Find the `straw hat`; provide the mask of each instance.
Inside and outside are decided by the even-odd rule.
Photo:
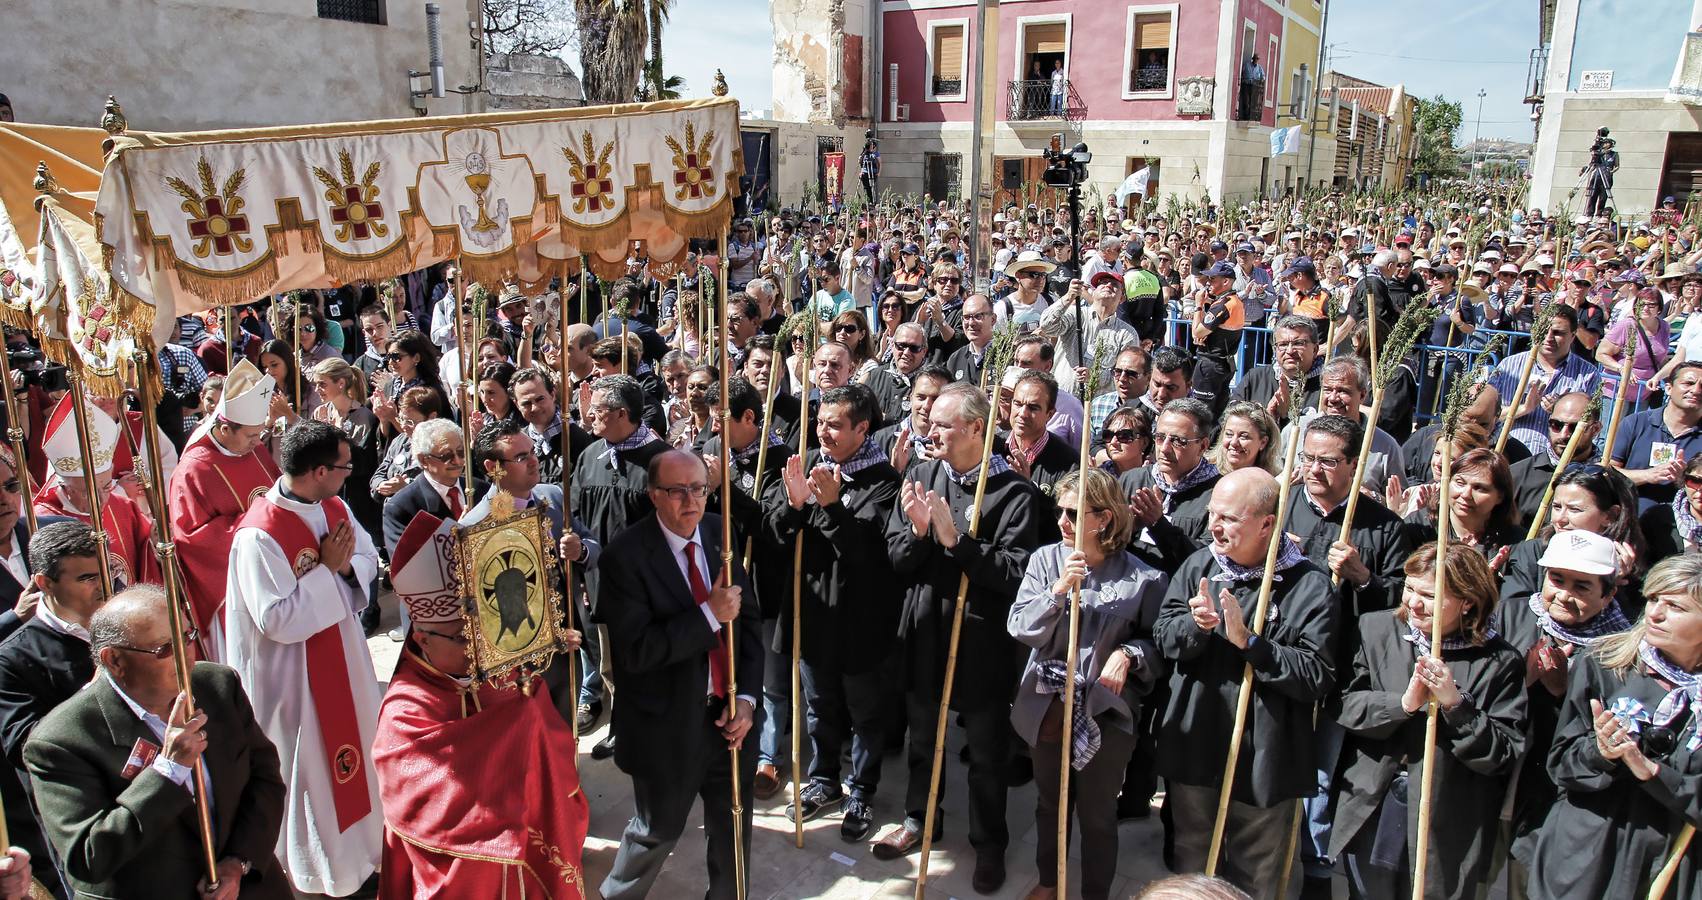
[[[1056,269],[1056,265],[1042,256],[1037,250],[1025,250],[1016,257],[1004,270],[1005,274],[1014,277],[1018,271],[1038,268],[1049,274]]]

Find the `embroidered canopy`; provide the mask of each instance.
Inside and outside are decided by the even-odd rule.
[[[731,98],[187,134],[128,134],[117,137],[102,178],[94,219],[117,286],[142,304],[178,315],[298,288],[322,288],[389,277],[457,257],[470,279],[490,284],[510,277],[532,286],[577,270],[582,253],[599,275],[618,276],[635,241],[655,264],[683,260],[689,237],[717,237],[730,221],[742,166],[737,101]]]

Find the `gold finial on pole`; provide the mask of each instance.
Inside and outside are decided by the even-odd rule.
[[[718,68],[715,74],[712,90],[712,94],[717,97],[723,97],[728,95],[729,91],[728,85],[722,70]]]
[[[115,136],[123,134],[127,131],[127,122],[121,106],[114,95],[109,95],[105,102],[103,114],[100,121],[100,127],[110,135]]]
[[[59,186],[44,161],[38,161],[35,177],[32,184],[35,191],[41,194],[49,194],[59,191]]]

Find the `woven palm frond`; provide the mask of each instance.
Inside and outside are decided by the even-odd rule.
[[[1491,360],[1505,348],[1505,337],[1497,334],[1467,368],[1459,374],[1455,383],[1451,386],[1445,403],[1442,427],[1446,437],[1451,440],[1455,434],[1463,410],[1472,400],[1475,393],[1473,388],[1481,379]]]
[[[1377,362],[1375,379],[1379,389],[1389,384],[1416,342],[1427,333],[1439,312],[1438,308],[1425,303],[1410,302],[1390,333],[1382,350],[1382,356]]]

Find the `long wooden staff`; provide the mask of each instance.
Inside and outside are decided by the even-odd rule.
[[[1502,454],[1512,431],[1514,421],[1518,417],[1539,356],[1539,342],[1544,340],[1555,313],[1556,303],[1549,303],[1539,307],[1530,331],[1531,345],[1526,355],[1518,385],[1502,417],[1499,435],[1494,446],[1495,454]]]
[[[1071,592],[1068,614],[1068,639],[1064,695],[1056,826],[1057,866],[1056,880],[1057,896],[1067,897],[1068,875],[1069,793],[1073,764],[1073,718],[1075,711],[1075,684],[1079,663],[1081,587],[1078,583]],[[1085,550],[1088,498],[1087,473],[1091,465],[1090,441],[1083,439],[1080,444],[1077,473],[1075,535],[1074,550],[1079,553]],[[1096,342],[1096,351],[1089,378],[1077,386],[1077,395],[1085,404],[1091,400],[1092,386],[1098,383],[1102,361],[1107,352],[1107,340],[1101,339]],[[1080,307],[1078,302],[1078,329]]]
[[[731,795],[736,895],[737,900],[742,900],[746,895],[746,868],[743,827],[743,812],[739,745],[734,743],[729,746],[731,769]],[[730,499],[732,462],[730,444],[727,438],[730,433],[730,405],[728,401],[730,357],[725,354],[730,342],[723,342],[723,356],[720,374],[721,402],[721,497]],[[736,715],[737,653],[736,624],[738,616],[725,624],[727,664],[729,722]],[[722,556],[721,577],[722,587],[732,587],[734,548],[732,521],[729,509],[724,509],[722,517]],[[723,277],[719,286],[720,329],[727,330],[728,307]],[[724,227],[721,237],[721,247],[727,245],[727,232]],[[623,355],[625,321],[623,315]],[[723,254],[723,271],[727,264]]]
[[[1696,828],[1694,824],[1687,822],[1675,840],[1669,856],[1654,880],[1648,895],[1648,900],[1662,900],[1671,884],[1695,834]]]
[[[1243,668],[1218,805],[1206,863],[1206,875],[1215,875],[1221,851],[1242,741],[1246,730],[1254,679],[1251,662],[1247,662]],[[1263,575],[1251,629],[1253,635],[1261,635],[1269,612],[1277,561],[1286,536],[1283,526],[1285,513],[1291,493],[1297,453],[1301,440],[1301,429],[1297,422],[1286,450],[1284,468],[1279,476],[1279,492],[1272,535],[1267,548]]]
[[[13,454],[15,474],[20,481],[23,512],[30,533],[34,534],[38,527],[33,503],[34,489],[31,483],[31,475],[25,454],[24,413],[11,381],[11,372],[0,373],[0,400],[4,403],[7,419],[7,438]],[[4,832],[0,829],[0,852],[10,846],[4,839]]]
[[[157,417],[160,390],[151,337],[144,332],[136,337],[140,346],[135,355],[136,372],[140,390],[150,498],[155,508],[154,539],[167,597],[175,676],[190,716],[195,710],[191,672],[193,661],[190,655],[184,623],[189,614],[167,508]],[[192,770],[196,818],[209,890],[216,890],[219,884],[209,799],[209,784],[204,764],[197,764]],[[86,468],[92,505],[97,492],[92,468]],[[96,544],[105,545],[96,526]],[[106,552],[97,554],[105,567]],[[84,448],[86,467],[89,448],[86,442]],[[82,406],[78,399],[76,409],[81,414]]]
[[[1531,525],[1527,533],[1527,540],[1534,540],[1539,536],[1546,522],[1550,504],[1559,478],[1570,466],[1581,443],[1581,437],[1586,429],[1586,425],[1597,421],[1602,403],[1601,393],[1598,391],[1574,429],[1565,446],[1538,505]]]
[[[74,421],[78,434],[83,474],[88,500],[92,536],[96,545],[102,548],[109,546],[104,521],[105,500],[100,489],[93,453],[92,435],[87,413],[86,387],[81,367],[73,350],[67,371],[69,394],[73,407]],[[112,576],[108,553],[104,550],[96,554],[100,572],[101,592],[103,599],[111,596]],[[120,420],[118,427],[123,430],[125,424]]]
[[[561,302],[559,320],[560,332],[558,350],[560,369],[560,393],[562,400],[558,405],[558,414],[561,422],[562,460],[563,528],[564,534],[573,532],[573,522],[571,480],[573,464],[570,421],[568,410],[571,371],[569,363],[568,341],[569,323],[565,295],[559,295]],[[567,630],[573,630],[576,604],[573,577],[573,560],[564,557],[562,561],[565,587],[565,621]],[[575,698],[575,714],[569,724],[577,745],[579,731],[577,710],[580,680],[578,676],[578,652],[566,653],[568,660],[568,679]],[[581,637],[581,641],[595,640],[595,636],[589,628]],[[583,270],[580,284],[583,291]]]
[[[1618,430],[1621,423],[1628,387],[1632,374],[1634,352],[1625,354],[1620,369],[1619,380],[1604,443],[1604,448],[1600,463],[1604,467],[1610,465]]]
[[[790,644],[791,770],[795,847],[804,848],[804,831],[801,804],[801,727],[803,708],[801,689],[801,613],[803,550],[803,530],[795,536],[793,559],[792,623]],[[819,319],[815,310],[808,311],[809,334],[800,368],[802,396],[798,451],[801,463],[807,459],[810,412],[811,369],[819,333]],[[771,364],[770,382],[771,390],[775,379]]]
[[[955,669],[969,587],[969,577],[966,571],[960,578],[952,620],[944,678],[934,737],[932,764],[926,805],[918,879],[915,892],[915,900],[924,900],[937,806],[950,704],[955,681]],[[996,398],[989,402],[989,410],[984,424],[984,440],[976,489],[969,512],[967,536],[973,540],[978,534],[997,422],[998,406]],[[1014,337],[1013,331],[995,339],[989,350],[989,363],[1002,359]]]
[[[467,399],[461,402],[466,406],[461,411],[461,480],[466,483],[461,492],[467,495],[467,503],[473,503],[473,434],[472,399],[479,386],[472,381],[471,369],[468,358],[474,348],[467,346],[467,340],[472,334],[472,323],[467,321],[466,299],[461,292],[467,286],[461,281],[460,266],[454,266],[449,270],[458,273],[449,280],[449,297],[455,304],[455,344],[457,357],[456,364],[461,370],[462,390],[467,391]]]

